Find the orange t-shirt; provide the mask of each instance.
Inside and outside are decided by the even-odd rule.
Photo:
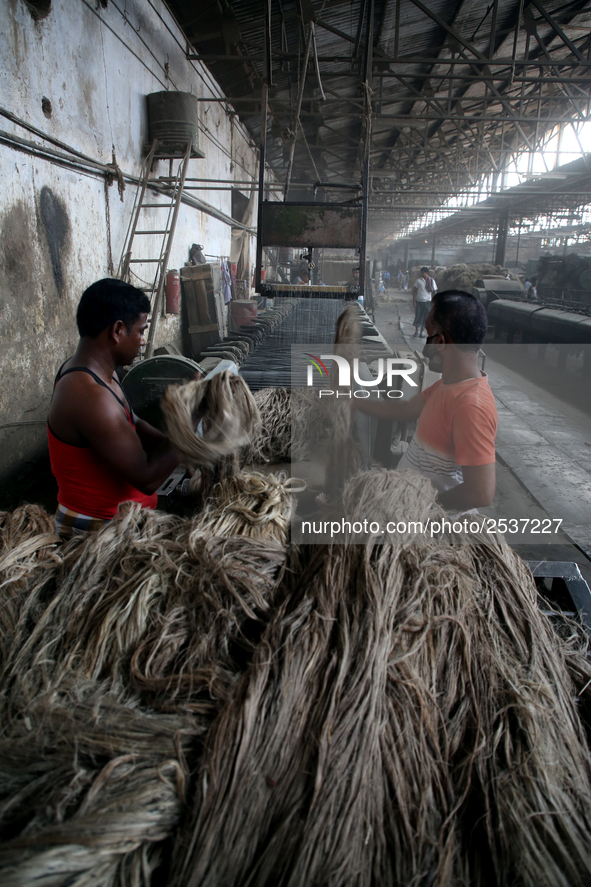
[[[444,384],[441,379],[421,393],[425,405],[418,419],[416,432],[407,451],[400,462],[397,468],[412,468],[429,477],[440,492],[463,482],[461,466],[478,466],[493,463],[495,459],[495,439],[497,427],[497,412],[494,397],[486,375],[452,384]]]

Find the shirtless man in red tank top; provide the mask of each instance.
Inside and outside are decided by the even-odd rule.
[[[59,533],[66,538],[75,531],[94,530],[113,517],[121,501],[139,501],[143,507],[156,508],[156,490],[178,464],[179,457],[164,434],[134,414],[115,373],[116,367],[130,364],[137,356],[143,344],[150,304],[143,292],[122,281],[107,278],[92,284],[84,293],[78,306],[76,317],[80,338],[76,353],[62,365],[57,375],[48,418],[48,439],[52,470],[58,482],[58,511],[56,517]]]

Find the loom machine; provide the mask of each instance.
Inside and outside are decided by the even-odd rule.
[[[348,303],[355,302],[358,306],[362,331],[362,355],[367,363],[379,357],[391,356],[392,352],[365,309],[364,302],[373,317],[373,301],[367,289],[367,275],[362,270],[357,281],[353,279],[353,265],[365,269],[365,203],[279,202],[261,200],[259,204],[255,282],[256,290],[266,305],[272,302],[276,310],[293,304],[293,310],[273,333],[262,342],[240,367],[240,372],[253,391],[265,387],[289,387],[306,383],[303,378],[293,378],[292,346],[318,344],[329,345],[333,343],[338,318]],[[320,249],[355,251],[359,258],[351,258],[341,267],[348,268],[350,279],[347,283],[321,282],[318,275],[317,256]],[[295,253],[300,255],[297,267],[308,269],[311,281],[308,285],[291,283],[289,279],[289,263],[281,259]],[[263,262],[265,254],[276,279],[271,280]],[[276,250],[275,262],[269,260],[271,253]]]
[[[393,352],[373,322],[373,299],[368,284],[365,255],[365,202],[277,202],[261,200],[259,204],[255,287],[266,308],[272,304],[277,311],[293,305],[292,310],[273,331],[240,366],[239,371],[253,392],[263,388],[300,388],[310,384],[309,368],[303,355],[310,350],[318,354],[332,351],[338,319],[348,304],[357,306],[362,335],[359,351],[360,377],[372,383],[373,375],[369,365],[374,361],[392,356]],[[391,424],[381,429],[382,424],[359,414],[357,421],[358,433],[363,448],[378,459],[382,449],[390,448]],[[310,284],[296,284],[289,280],[308,268]],[[333,255],[318,268],[320,250],[329,250]],[[326,388],[328,383],[314,371],[314,384]],[[353,274],[355,264],[360,268],[359,279],[355,280]],[[335,259],[341,249],[347,258]],[[320,277],[320,270],[328,272],[323,282]],[[337,278],[349,277],[347,284]]]
[[[359,299],[364,302],[366,275],[361,273],[357,284],[352,279],[347,285],[323,284],[318,280],[318,271],[313,260],[315,250],[326,248],[353,249],[359,251],[359,267],[365,266],[365,228],[362,221],[363,206],[359,204],[281,202],[261,201],[259,209],[257,244],[256,289],[263,297],[294,297],[335,299],[348,301]],[[306,261],[312,282],[305,285],[297,285],[284,280],[268,281],[264,279],[263,251],[278,247],[279,255],[287,249],[304,250],[300,258],[301,263]],[[276,268],[281,273],[280,260]]]

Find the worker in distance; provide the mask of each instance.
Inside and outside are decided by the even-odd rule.
[[[420,270],[420,274],[413,288],[413,306],[415,310],[414,325],[415,329],[414,334],[415,338],[423,338],[425,334],[425,321],[430,309],[430,305],[433,297],[437,290],[437,286],[435,280],[430,276],[428,266],[423,266]]]
[[[58,532],[64,539],[75,533],[98,529],[114,516],[120,503],[126,501],[139,502],[142,507],[155,508],[157,503],[156,490],[180,462],[180,457],[163,433],[135,415],[119,382],[116,372],[117,367],[131,364],[143,345],[150,305],[148,298],[142,291],[120,280],[107,278],[90,285],[83,294],[78,305],[76,317],[80,338],[75,354],[62,365],[57,373],[48,416],[48,439],[51,467],[58,484],[58,507],[56,518]]]
[[[383,400],[353,399],[351,407],[374,417],[394,419],[402,422],[417,421],[416,432],[397,469],[415,469],[430,479],[438,491],[437,502],[448,510],[463,512],[491,504],[495,493],[495,441],[497,426],[497,412],[494,397],[486,375],[478,367],[478,352],[487,330],[487,316],[484,307],[478,299],[464,291],[451,289],[435,293],[426,322],[427,337],[423,353],[429,361],[429,369],[442,374],[442,378],[409,400]]]

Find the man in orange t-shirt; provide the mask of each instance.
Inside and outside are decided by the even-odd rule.
[[[487,317],[484,308],[478,299],[461,290],[448,290],[435,294],[426,322],[427,338],[423,353],[429,360],[430,370],[443,373],[440,380],[408,401],[373,401],[357,399],[353,401],[355,408],[372,416],[406,421],[417,420],[416,432],[398,467],[417,470],[431,479],[438,491],[437,501],[447,509],[461,511],[489,505],[495,494],[495,442],[497,419],[495,400],[486,376],[478,368],[478,351],[486,333]]]

